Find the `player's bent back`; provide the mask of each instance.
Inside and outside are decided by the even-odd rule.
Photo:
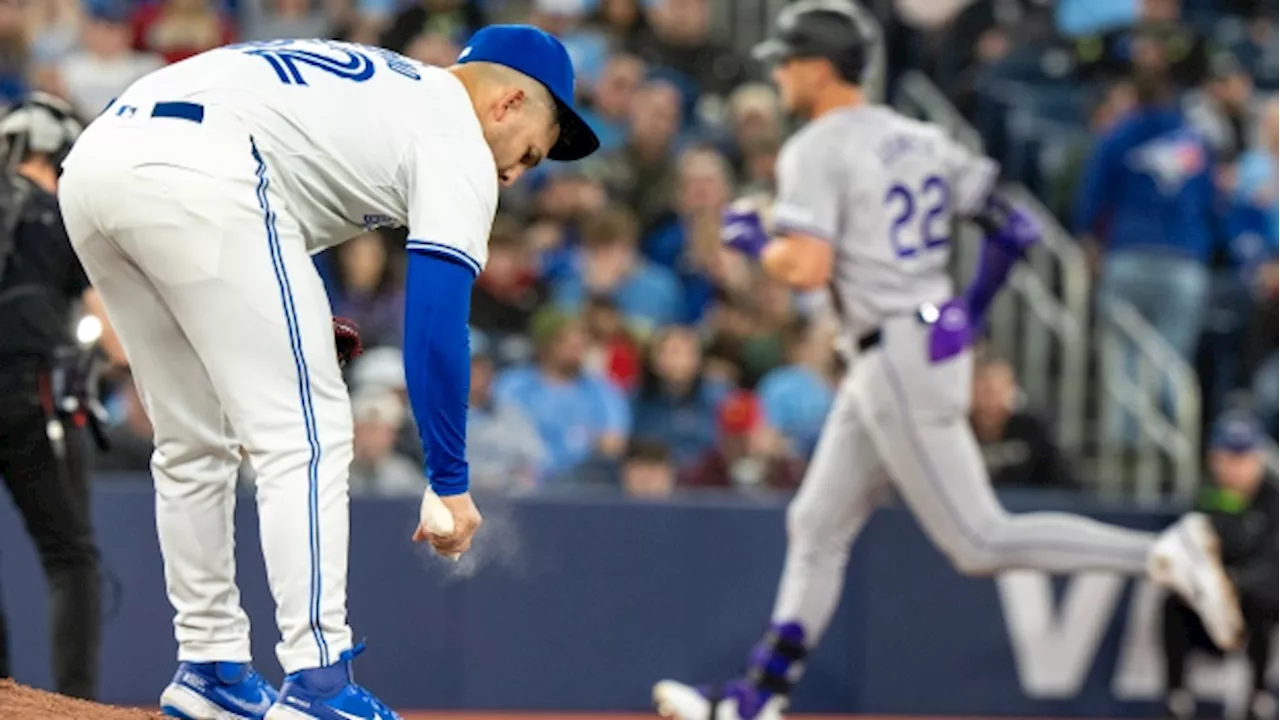
[[[326,40],[294,40],[239,44],[212,50],[155,72],[137,81],[115,100],[95,124],[155,111],[156,102],[193,116],[181,118],[217,125],[219,130],[240,131],[252,141],[304,229],[309,251],[337,244],[372,226],[410,224],[414,203],[406,193],[432,173],[415,165],[428,153],[439,176],[440,157],[457,158],[448,175],[470,170],[467,178],[483,196],[496,191],[495,165],[466,89],[458,79],[443,69],[427,66],[384,49]],[[482,267],[485,254],[484,239],[476,238],[463,250]]]

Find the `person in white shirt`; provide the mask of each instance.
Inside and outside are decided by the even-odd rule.
[[[161,699],[162,709],[186,718],[387,719],[396,715],[351,679],[352,639],[346,620],[348,470],[352,460],[352,412],[340,371],[328,297],[309,255],[379,225],[408,226],[404,362],[409,396],[425,450],[427,482],[453,515],[455,533],[443,537],[419,527],[413,536],[449,556],[467,551],[481,518],[470,498],[465,433],[469,364],[467,322],[473,281],[484,266],[499,191],[546,158],[571,162],[595,151],[599,142],[573,108],[574,71],[560,41],[529,26],[490,26],[476,33],[452,68],[432,68],[383,49],[324,40],[249,42],[210,51],[151,74],[129,87],[86,131],[64,165],[60,197],[69,235],[123,342],[156,434],[153,461],[158,527],[181,664]],[[288,677],[278,695],[251,669],[248,619],[239,604],[232,544],[233,484],[242,446],[255,469],[263,548],[282,638],[276,653]]]

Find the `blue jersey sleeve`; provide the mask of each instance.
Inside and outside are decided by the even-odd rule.
[[[471,292],[476,276],[472,265],[450,255],[417,249],[409,251],[405,298],[404,363],[408,394],[427,460],[427,476],[434,491],[441,496],[456,495],[469,490],[468,465],[466,459],[466,426],[470,379],[469,321]]]

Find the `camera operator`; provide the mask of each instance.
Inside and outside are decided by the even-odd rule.
[[[1211,483],[1202,492],[1198,509],[1208,514],[1220,539],[1222,559],[1238,595],[1246,627],[1247,638],[1246,653],[1251,667],[1252,679],[1249,713],[1250,720],[1269,720],[1275,716],[1275,704],[1267,689],[1266,676],[1271,638],[1277,624],[1277,597],[1280,568],[1278,557],[1277,489],[1268,477],[1262,453],[1263,431],[1248,412],[1233,411],[1223,415],[1214,425],[1210,450]],[[1220,655],[1195,614],[1177,596],[1170,596],[1165,605],[1163,626],[1169,719],[1196,718],[1195,700],[1185,684],[1186,655],[1193,649]]]
[[[4,166],[0,170],[0,471],[37,549],[49,585],[55,690],[68,695],[89,698],[95,694],[101,623],[99,562],[90,527],[86,458],[87,428],[95,422],[86,357],[72,330],[74,307],[79,303],[96,319],[87,322],[103,333],[103,349],[116,358],[123,357],[106,323],[101,303],[89,285],[63,227],[55,194],[60,164],[82,128],[67,103],[37,92],[0,119]],[[0,678],[10,675],[3,618],[0,616]]]

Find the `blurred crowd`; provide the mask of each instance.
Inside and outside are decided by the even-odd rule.
[[[712,0],[0,0],[0,101],[11,102],[33,87],[55,92],[90,119],[135,79],[162,65],[229,42],[290,37],[330,37],[383,46],[431,64],[450,65],[472,31],[491,22],[531,22],[563,38],[577,67],[580,91],[603,151],[574,166],[549,163],[504,195],[472,303],[472,381],[468,435],[473,487],[508,492],[554,487],[619,486],[635,497],[660,498],[681,487],[793,488],[799,481],[843,372],[825,296],[791,293],[719,247],[720,212],[737,197],[770,195],[776,154],[791,128],[762,69],[712,29]],[[1244,0],[871,0],[885,22],[891,78],[910,68],[924,69],[973,121],[1010,178],[1033,187],[1092,250],[1102,296],[1125,296],[1189,359],[1204,345],[1204,376],[1214,414],[1251,390],[1274,433],[1276,400],[1277,170],[1275,4]],[[369,351],[348,369],[356,425],[352,493],[377,495],[417,494],[424,485],[421,452],[406,401],[399,347],[403,312],[404,232],[383,228],[315,257],[336,313],[359,322]],[[973,422],[996,484],[1074,487],[1072,463],[1054,448],[1050,427],[1022,405],[1011,365],[984,353],[976,372]],[[98,458],[103,470],[140,471],[148,466],[150,427],[125,372],[110,396],[113,451]],[[1207,153],[1190,137],[1144,146],[1147,134],[1181,125],[1212,138]],[[1156,196],[1130,190],[1137,171],[1156,173],[1164,182]],[[1145,156],[1136,171],[1129,152],[1140,145]]]
[[[134,79],[162,65],[229,42],[286,37],[330,37],[380,45],[432,64],[449,65],[474,29],[492,22],[530,22],[559,35],[571,50],[590,120],[603,140],[603,150],[585,164],[547,167],[505,195],[491,235],[489,262],[473,293],[472,380],[468,434],[473,486],[487,490],[514,491],[560,486],[620,485],[637,496],[662,497],[678,486],[793,488],[813,448],[840,372],[832,348],[833,329],[818,298],[798,298],[719,248],[719,222],[722,209],[741,192],[770,192],[774,158],[788,128],[773,91],[747,59],[711,37],[709,0],[554,0],[479,2],[460,0],[313,2],[309,0],[171,0],[149,3],[104,0],[0,1],[0,35],[13,35],[7,100],[33,86],[67,97],[84,117],[92,117]],[[315,257],[336,314],[356,320],[369,350],[348,371],[356,425],[352,493],[376,495],[412,494],[424,487],[421,451],[407,407],[400,349],[403,315],[404,231],[378,229]],[[110,399],[113,451],[98,458],[100,470],[136,471],[147,467],[150,429],[131,382],[123,375]]]

